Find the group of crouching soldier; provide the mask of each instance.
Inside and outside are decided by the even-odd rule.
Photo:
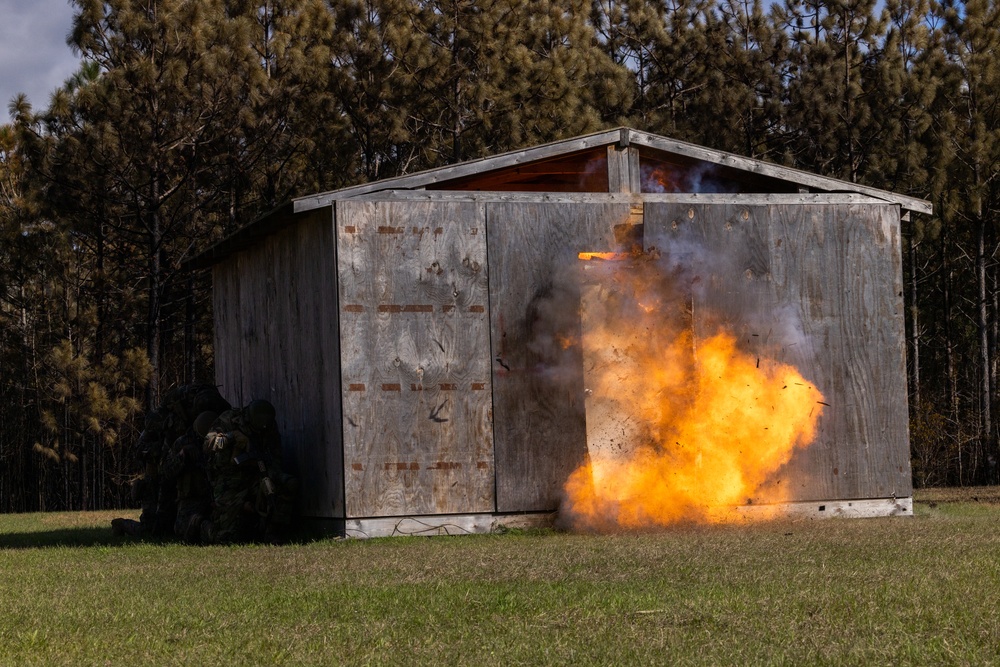
[[[286,538],[293,516],[296,480],[281,469],[282,451],[273,406],[265,400],[255,400],[242,408],[232,408],[213,385],[186,385],[168,392],[159,408],[147,415],[144,429],[137,444],[137,453],[144,471],[133,487],[134,498],[142,505],[139,521],[121,518],[112,520],[112,529],[119,534],[161,537],[173,535],[189,543],[276,542]]]

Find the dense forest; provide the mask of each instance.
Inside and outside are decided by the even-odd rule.
[[[934,201],[935,214],[904,222],[905,303],[914,484],[973,484],[996,481],[998,360],[1000,356],[1000,235],[1000,4],[994,0],[783,0],[767,6],[756,0],[74,0],[75,21],[67,42],[81,60],[78,72],[41,107],[20,96],[9,102],[9,121],[0,132],[0,512],[105,508],[126,504],[134,442],[146,411],[171,386],[212,378],[210,277],[183,271],[183,261],[290,197],[433,167],[624,124],[664,135]]]

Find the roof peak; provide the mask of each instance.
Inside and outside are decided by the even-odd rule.
[[[635,151],[649,155],[656,154],[672,156],[685,163],[698,162],[728,170],[732,174],[745,173],[747,178],[768,182],[777,181],[806,192],[854,192],[898,204],[906,211],[932,214],[932,204],[925,200],[880,189],[710,148],[623,126],[614,128],[436,168],[294,199],[291,206],[296,213],[326,206],[336,199],[347,199],[386,190],[407,189],[449,189],[447,184],[502,170],[523,169],[528,165],[605,147],[612,147],[617,151]],[[641,192],[636,184],[634,192]]]

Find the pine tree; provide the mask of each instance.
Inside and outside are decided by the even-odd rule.
[[[394,45],[408,30],[404,22],[403,0],[328,0],[334,23],[335,44],[331,52],[332,62],[329,77],[329,87],[346,122],[348,135],[343,146],[344,152],[355,156],[355,163],[347,168],[354,181],[369,181],[406,172],[415,158],[415,151],[407,127],[407,107],[398,85],[400,63],[394,54]]]
[[[889,24],[878,72],[881,94],[873,97],[872,116],[883,129],[874,148],[868,181],[890,190],[923,197],[930,196],[929,152],[928,146],[932,121],[931,109],[937,90],[935,71],[939,61],[937,39],[928,24],[930,6],[928,0],[891,0],[885,4]],[[915,215],[906,229],[906,263],[908,268],[906,298],[908,304],[909,350],[908,361],[911,408],[916,416],[922,409],[921,386],[921,321],[919,305],[919,268],[925,260],[918,256],[922,244],[930,248],[933,235],[940,232],[939,225]]]
[[[656,71],[655,51],[658,45],[666,39],[664,13],[659,3],[648,0],[591,0],[590,20],[602,48],[616,65],[626,68],[631,74],[632,101],[628,111],[631,123],[643,129],[651,129],[651,79]]]
[[[231,132],[228,145],[218,154],[226,160],[220,167],[218,187],[226,192],[231,224],[244,223],[293,197],[346,184],[343,176],[347,162],[340,147],[345,141],[344,122],[330,87],[330,72],[334,56],[333,45],[335,41],[333,17],[323,0],[243,0],[229,4],[229,15],[249,25],[249,51],[259,67],[249,72],[249,89]]]
[[[121,236],[129,238],[139,258],[139,273],[145,284],[145,344],[152,367],[147,404],[157,404],[163,369],[164,300],[178,274],[180,260],[214,230],[206,214],[218,191],[197,186],[210,179],[230,144],[231,132],[240,127],[241,113],[257,90],[261,69],[250,46],[249,22],[228,17],[220,0],[154,0],[149,2],[81,0],[70,41],[87,62],[97,63],[101,76],[72,99],[72,117],[80,119],[56,134],[60,142],[52,169],[56,186],[68,185],[67,198],[90,187],[103,196],[104,214]],[[75,185],[63,174],[86,173],[88,182]]]
[[[848,0],[844,2],[787,0],[783,7],[775,7],[774,16],[778,26],[789,31],[791,46],[787,110],[787,122],[792,135],[787,145],[788,159],[797,166],[854,182],[860,181],[868,167],[871,147],[877,142],[878,120],[872,113],[872,100],[881,94],[876,71],[886,25],[883,19],[875,15],[876,0]]]
[[[7,128],[22,174],[14,206],[0,212],[8,238],[2,247],[11,254],[0,257],[0,264],[10,273],[4,276],[0,310],[0,331],[17,336],[3,336],[2,355],[11,354],[18,362],[6,364],[0,394],[19,397],[10,403],[9,422],[25,425],[19,429],[5,429],[0,436],[0,455],[16,460],[22,489],[34,488],[39,508],[84,509],[122,504],[122,489],[108,480],[126,474],[126,460],[117,444],[128,432],[146,381],[144,351],[133,346],[120,357],[107,352],[108,347],[127,344],[125,334],[115,331],[107,308],[108,286],[116,284],[104,272],[102,246],[101,225],[91,226],[93,198],[80,196],[72,219],[57,215],[64,206],[53,199],[66,183],[52,187],[50,169],[56,143],[49,129],[64,130],[79,118],[65,114],[66,98],[95,78],[86,67],[53,96],[53,110],[36,116],[22,100],[15,107],[15,124]],[[111,370],[119,365],[119,359],[130,360],[115,376]],[[128,313],[127,301],[119,304]]]
[[[708,23],[713,0],[676,0],[669,2],[647,1],[640,3],[628,2],[628,11],[620,14],[627,23],[619,28],[623,35],[621,41],[629,47],[627,59],[634,63],[639,90],[631,114],[640,128],[683,139],[699,141],[705,118],[696,101],[714,84],[719,84],[718,70],[709,64],[713,56]]]
[[[525,44],[531,57],[529,78],[523,94],[506,103],[521,119],[512,126],[523,128],[504,149],[576,135],[621,123],[631,107],[634,94],[633,78],[627,67],[605,51],[593,27],[586,19],[586,3],[576,0],[531,2]],[[501,146],[495,139],[492,145]]]
[[[564,0],[560,2],[427,0],[395,3],[390,14],[383,5],[365,14],[355,13],[355,33],[368,37],[354,53],[352,64],[371,63],[381,76],[370,76],[359,70],[352,70],[344,86],[357,127],[377,129],[376,133],[356,132],[363,145],[375,146],[367,137],[394,137],[393,141],[380,140],[393,148],[389,161],[399,171],[436,166],[594,130],[618,120],[620,110],[628,106],[629,80],[627,71],[613,62],[602,50],[580,2]],[[378,111],[387,112],[388,120],[379,120]]]
[[[31,114],[26,99],[20,95],[10,105],[16,123],[0,126],[0,369],[0,421],[4,426],[0,433],[0,511],[27,511],[34,508],[32,501],[38,494],[33,485],[37,462],[23,443],[31,440],[37,433],[36,398],[32,389],[34,353],[34,317],[38,303],[31,287],[34,282],[38,235],[32,229],[41,228],[26,196],[25,160],[20,144],[18,122]]]
[[[992,300],[989,292],[997,267],[993,258],[997,249],[996,221],[1000,208],[1000,102],[995,93],[1000,87],[1000,6],[987,0],[973,0],[965,3],[945,2],[936,9],[944,20],[945,48],[948,66],[942,92],[952,106],[951,115],[955,122],[948,135],[939,135],[938,140],[946,144],[954,158],[948,166],[952,183],[951,192],[942,198],[942,210],[946,218],[952,218],[969,229],[974,243],[975,271],[975,311],[978,383],[979,440],[981,449],[973,453],[974,462],[988,455],[998,456],[993,406],[995,382],[992,363],[997,351],[991,348],[990,332],[997,313],[991,311]]]
[[[759,0],[722,0],[714,11],[706,13],[706,30],[707,48],[704,62],[708,67],[706,74],[710,83],[699,90],[689,106],[690,113],[700,121],[699,141],[707,145],[761,159],[780,160],[780,134],[784,118],[782,102],[783,94],[782,67],[787,55],[787,39],[782,31],[774,29]]]

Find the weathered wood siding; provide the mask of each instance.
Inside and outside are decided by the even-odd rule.
[[[720,322],[735,333],[746,350],[793,365],[824,394],[826,403],[814,444],[796,454],[777,478],[790,492],[789,500],[879,498],[911,495],[904,347],[902,284],[898,207],[891,205],[716,205],[647,203],[645,207],[645,242],[662,248],[681,241],[693,264],[694,326],[698,334],[709,335]],[[766,488],[756,500],[768,500]]]
[[[213,288],[214,350],[215,382],[219,385],[220,391],[232,404],[238,402],[237,392],[242,391],[242,353],[240,317],[239,270],[239,255],[232,255],[225,261],[214,265],[212,270]]]
[[[608,193],[640,193],[641,184],[639,154],[638,150],[632,146],[623,148],[617,145],[609,145],[607,149]]]
[[[340,418],[339,364],[339,341],[336,317],[336,275],[332,265],[335,254],[331,208],[316,210],[277,234],[217,265],[213,271],[216,326],[216,379],[224,396],[235,405],[244,405],[259,397],[275,404],[285,452],[285,466],[299,478],[302,491],[300,510],[305,516],[343,517],[343,472]]]
[[[347,517],[356,517],[485,512],[494,511],[494,482],[485,211],[484,203],[336,202],[338,246]]]
[[[630,204],[538,203],[505,202],[487,204],[493,370],[497,511],[548,511],[558,508],[563,485],[571,472],[584,461],[587,452],[582,353],[578,342],[580,334],[580,291],[577,273],[578,253],[616,251],[615,226],[630,222]]]

